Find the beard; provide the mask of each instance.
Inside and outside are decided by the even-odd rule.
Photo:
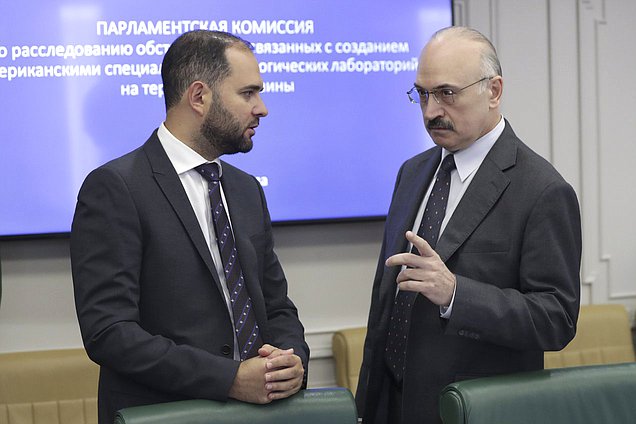
[[[251,137],[245,134],[246,130],[251,126],[258,125],[258,117],[247,126],[243,127],[237,118],[234,117],[222,104],[219,98],[215,96],[214,102],[207,114],[201,128],[201,135],[204,141],[209,144],[218,151],[219,155],[225,154],[246,153],[252,149],[253,145]]]

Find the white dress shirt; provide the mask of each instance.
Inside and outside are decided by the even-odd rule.
[[[188,197],[200,226],[209,249],[220,281],[231,321],[233,326],[233,318],[232,309],[220,252],[217,242],[216,233],[212,221],[210,201],[208,193],[208,183],[202,175],[193,168],[206,163],[218,163],[220,176],[223,174],[222,166],[218,158],[212,161],[208,161],[174,136],[162,123],[158,129],[157,134],[160,142],[177,173]],[[234,333],[234,360],[240,360],[237,337]],[[228,220],[230,219],[228,205],[224,195],[222,185],[220,185],[222,198],[228,215]]]

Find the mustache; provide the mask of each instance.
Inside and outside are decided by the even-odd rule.
[[[428,122],[426,127],[430,130],[435,129],[439,129],[454,130],[454,127],[452,123],[448,121],[443,120],[441,117],[436,117]]]

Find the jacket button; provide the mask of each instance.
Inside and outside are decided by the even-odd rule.
[[[464,330],[459,330],[458,333],[459,336],[464,336],[465,333]]]
[[[229,355],[232,351],[231,347],[227,344],[222,346],[221,351],[223,355]]]

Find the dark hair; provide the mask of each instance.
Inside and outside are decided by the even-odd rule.
[[[198,80],[204,82],[212,87],[230,74],[231,70],[225,54],[226,50],[231,47],[235,47],[252,50],[251,44],[241,38],[225,32],[202,30],[195,30],[181,35],[174,41],[164,56],[161,71],[166,111],[177,104],[191,83]]]

